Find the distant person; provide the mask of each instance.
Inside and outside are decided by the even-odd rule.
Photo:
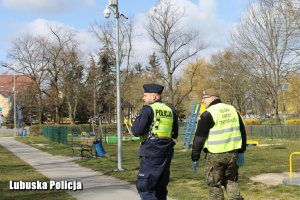
[[[223,185],[227,193],[228,199],[237,200],[243,200],[243,198],[240,194],[238,183],[238,172],[239,166],[236,162],[240,161],[240,165],[243,164],[243,154],[246,150],[246,133],[244,124],[241,117],[233,106],[221,102],[219,92],[215,89],[211,88],[204,91],[203,94],[202,100],[207,110],[201,114],[197,127],[193,143],[191,157],[193,170],[196,171],[198,166],[198,162],[202,149],[205,153],[206,163],[204,167],[204,176],[209,189],[209,200],[224,200]],[[240,160],[238,159],[240,155]]]
[[[140,197],[144,200],[167,200],[167,186],[169,182],[170,169],[170,165],[174,150],[175,142],[172,140],[178,138],[178,120],[177,115],[173,108],[170,107],[164,103],[162,103],[161,94],[164,88],[163,86],[156,84],[146,84],[143,86],[144,90],[144,94],[143,99],[144,105],[141,110],[139,115],[136,118],[131,129],[134,135],[141,138],[141,144],[139,153],[140,159],[140,164],[136,186]]]

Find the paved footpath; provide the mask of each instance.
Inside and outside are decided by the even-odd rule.
[[[54,156],[25,144],[17,141],[12,138],[4,137],[0,137],[0,144],[8,149],[17,156],[32,166],[38,171],[46,176],[51,180],[60,181],[73,181],[75,180],[81,182],[83,186],[83,190],[73,191],[68,191],[69,194],[80,200],[117,200],[121,199],[128,200],[136,200],[140,198],[134,186],[127,182],[123,181],[104,175],[103,174],[81,166],[73,162],[77,158],[62,156]]]

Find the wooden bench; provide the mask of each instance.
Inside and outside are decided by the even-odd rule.
[[[79,146],[78,144],[72,145],[73,157],[74,155],[76,150],[80,151],[80,155],[83,159],[84,155],[84,153],[85,151],[90,153],[91,156],[93,156],[94,140],[88,139],[90,140],[84,140],[80,141]]]

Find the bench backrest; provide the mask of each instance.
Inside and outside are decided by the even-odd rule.
[[[92,146],[94,142],[93,140],[84,140],[80,142],[81,145],[85,145]]]

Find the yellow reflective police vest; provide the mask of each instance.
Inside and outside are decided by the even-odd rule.
[[[150,105],[153,110],[154,116],[152,128],[151,132],[152,136],[154,134],[155,137],[162,138],[171,138],[171,135],[173,123],[173,115],[172,110],[170,107],[163,103],[159,102],[154,102],[156,103],[150,104]]]
[[[211,128],[207,139],[204,146],[208,149],[209,152],[214,153],[221,153],[226,152],[237,149],[240,149],[242,145],[242,141],[238,114],[233,106],[222,103],[218,103],[207,108],[207,111],[210,112],[215,123],[214,127]]]

